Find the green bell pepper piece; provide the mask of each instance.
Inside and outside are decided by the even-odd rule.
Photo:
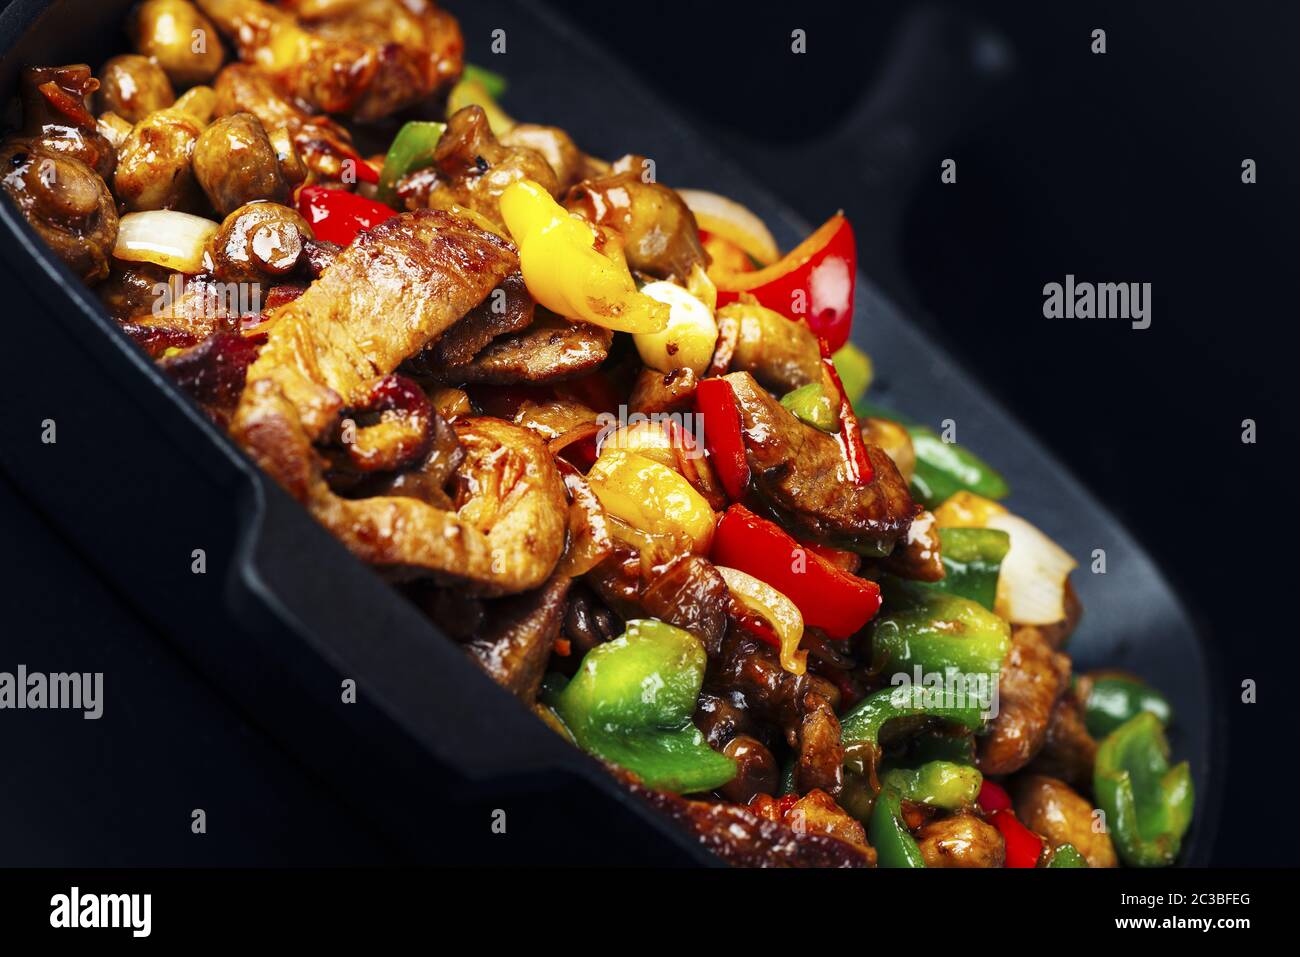
[[[945,700],[945,695],[930,696],[924,688],[900,686],[877,689],[841,717],[842,740],[846,756],[846,767],[858,774],[875,767],[881,751],[879,738],[881,731],[890,720],[908,717],[930,717],[953,722],[971,730],[978,730],[984,723],[981,704],[971,696],[960,706]]]
[[[866,400],[853,403],[858,417],[875,417],[889,419],[902,425],[911,437],[917,461],[910,489],[912,496],[929,508],[937,506],[957,491],[965,489],[993,499],[1003,498],[1010,493],[1005,479],[998,472],[976,455],[958,444],[945,442],[929,428],[901,414]]]
[[[1094,767],[1094,792],[1098,805],[1104,812],[1117,853],[1127,865],[1142,867],[1167,866],[1175,861],[1192,816],[1194,796],[1189,766],[1186,760],[1172,768],[1168,765],[1169,747],[1162,724],[1154,714],[1143,711],[1115,729],[1099,746]]]
[[[1085,722],[1088,732],[1095,738],[1103,738],[1131,718],[1144,711],[1154,714],[1166,726],[1172,721],[1172,709],[1167,700],[1159,692],[1140,681],[1122,677],[1099,677],[1094,680],[1085,705]]]
[[[409,172],[432,165],[434,150],[446,129],[446,124],[438,122],[410,121],[402,126],[388,150],[378,184],[378,196],[382,202],[392,205],[396,199],[395,187],[398,181]]]
[[[904,798],[911,801],[950,810],[973,805],[978,795],[982,782],[982,775],[975,767],[944,761],[931,761],[915,769],[896,768],[886,773],[881,780],[885,789],[894,788]]]
[[[736,774],[735,761],[710,748],[691,720],[704,676],[707,655],[700,641],[685,630],[654,620],[629,620],[622,636],[588,651],[573,679],[559,693],[551,693],[547,700],[583,749],[635,773],[650,787],[675,792],[709,791],[730,781]]]
[[[944,674],[953,669],[965,675],[997,675],[1011,644],[1009,624],[1001,617],[971,600],[924,586],[891,578],[884,581],[885,607],[893,609],[872,622],[873,666],[876,671],[886,673],[902,671],[911,672],[918,666],[924,674]]]
[[[929,729],[911,738],[904,756],[896,762],[897,766],[915,768],[931,761],[945,761],[958,764],[975,766],[976,762],[975,738],[973,734],[963,729],[960,733],[949,733],[945,730]]]
[[[479,84],[495,99],[499,99],[506,91],[508,84],[506,78],[501,74],[473,64],[465,64],[462,73],[462,77]]]
[[[908,830],[902,818],[901,802],[902,797],[896,788],[885,786],[877,797],[868,822],[868,840],[877,853],[877,866],[884,868],[925,868],[924,859],[916,842]]]
[[[1051,852],[1046,862],[1040,866],[1050,868],[1089,868],[1086,858],[1071,844],[1067,843],[1059,846]]]
[[[941,528],[938,532],[945,575],[940,581],[932,583],[917,583],[935,590],[949,593],[975,601],[990,611],[994,609],[1000,566],[1009,548],[1009,535],[1000,529],[964,528]]]
[[[839,423],[838,408],[832,404],[820,383],[813,382],[800,387],[788,393],[781,398],[781,405],[802,421],[824,432],[833,433],[837,431]]]
[[[870,386],[873,376],[873,367],[869,356],[850,341],[832,355],[832,361],[838,374],[846,396],[852,404],[856,405]]]

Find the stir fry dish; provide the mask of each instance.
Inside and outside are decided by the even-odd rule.
[[[1188,763],[1170,763],[1168,701],[1136,675],[1110,671],[1075,674],[1066,648],[1082,611],[1069,577],[1077,562],[1030,521],[1002,504],[1010,489],[993,467],[938,432],[870,402],[871,360],[849,341],[856,270],[853,229],[838,213],[784,254],[753,212],[718,194],[664,186],[638,154],[609,161],[588,154],[562,129],[513,120],[504,77],[464,63],[458,23],[428,0],[144,0],[125,24],[133,48],[99,65],[30,65],[21,76],[22,125],[2,143],[4,193],[56,255],[89,286],[119,325],[286,493],[419,608],[512,696],[726,862],[743,866],[1050,867],[1168,866],[1176,861],[1194,806]]]

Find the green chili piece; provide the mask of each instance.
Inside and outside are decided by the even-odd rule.
[[[1009,488],[1000,474],[975,454],[955,443],[945,442],[929,428],[923,426],[908,428],[916,456],[916,464],[911,485],[913,496],[932,509],[958,491],[968,490],[992,499],[1004,498],[1009,492]]]
[[[872,622],[873,666],[882,673],[913,672],[918,666],[925,675],[943,675],[952,670],[967,676],[996,676],[1010,647],[1010,627],[1004,619],[972,600],[902,580],[888,579],[883,582],[886,608],[893,609]]]
[[[654,620],[629,620],[623,635],[588,652],[572,680],[560,691],[551,693],[547,700],[583,749],[638,774],[648,786],[675,792],[704,791],[719,787],[736,776],[735,761],[710,748],[691,720],[704,675],[707,657],[701,642],[685,630]]]
[[[938,531],[945,577],[937,582],[923,585],[932,589],[952,594],[975,601],[990,611],[994,609],[1000,565],[1010,547],[1009,535],[1000,529],[963,528],[942,528]]]
[[[925,868],[924,859],[916,842],[908,830],[902,817],[901,796],[897,788],[885,787],[877,797],[868,824],[868,840],[877,852],[877,866],[884,868]]]
[[[903,798],[915,802],[950,810],[973,805],[978,795],[982,781],[982,774],[974,767],[943,761],[931,761],[915,769],[897,768],[886,773],[882,779],[883,787],[896,789]]]
[[[1169,747],[1162,724],[1154,714],[1143,711],[1115,729],[1099,746],[1094,767],[1094,791],[1098,805],[1103,811],[1118,854],[1127,865],[1142,867],[1167,866],[1175,861],[1192,816],[1194,795],[1189,766],[1186,760],[1172,768],[1168,765]]]
[[[1089,868],[1086,858],[1071,844],[1067,843],[1058,846],[1055,850],[1051,852],[1046,862],[1041,866],[1049,868]]]
[[[1167,700],[1155,689],[1138,680],[1125,677],[1112,676],[1093,679],[1085,706],[1085,723],[1090,734],[1097,739],[1105,737],[1122,724],[1143,711],[1149,712],[1157,717],[1163,725],[1168,725],[1172,719],[1172,709]]]
[[[412,121],[406,123],[399,131],[389,148],[380,176],[378,191],[380,200],[392,206],[396,199],[395,187],[398,181],[408,173],[432,165],[435,148],[446,129],[446,124],[437,122]]]
[[[846,395],[850,402],[856,405],[868,389],[873,378],[873,367],[869,356],[850,341],[832,355],[832,361],[839,376]]]
[[[838,408],[833,405],[820,383],[813,382],[800,387],[786,394],[780,401],[785,408],[802,421],[825,432],[832,433],[837,432],[839,424]]]

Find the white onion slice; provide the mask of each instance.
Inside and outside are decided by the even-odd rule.
[[[716,566],[731,593],[743,606],[759,615],[772,626],[780,641],[780,661],[783,669],[797,675],[805,674],[808,652],[797,650],[804,631],[802,615],[790,599],[770,585],[738,569],[722,566]]]
[[[678,193],[700,222],[700,228],[717,234],[734,243],[765,266],[775,262],[780,258],[779,249],[772,235],[763,221],[748,208],[726,197],[707,191],[691,189],[678,189]]]
[[[1071,556],[1036,527],[1024,519],[1008,513],[991,515],[985,523],[987,528],[1006,531],[1010,538],[1010,547],[1001,564],[995,606],[997,613],[1014,624],[1043,625],[1059,622],[1065,618],[1065,586],[1067,577],[1078,564]]]
[[[204,259],[209,242],[219,229],[219,223],[197,216],[172,210],[151,210],[126,214],[121,218],[114,254],[117,259],[135,262],[149,262],[180,273],[195,274],[204,271]]]

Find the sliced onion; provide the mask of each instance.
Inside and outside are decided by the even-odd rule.
[[[125,214],[120,220],[114,256],[121,260],[153,263],[168,269],[187,274],[197,274],[204,271],[204,260],[209,242],[219,229],[219,223],[197,216],[172,210],[152,210]]]
[[[989,515],[984,527],[1006,531],[1010,538],[1010,547],[1001,565],[995,604],[995,612],[1015,624],[1044,625],[1058,622],[1066,618],[1065,589],[1067,577],[1078,564],[1071,556],[1031,523],[1010,513]]]
[[[700,229],[722,237],[738,246],[762,265],[769,265],[780,259],[780,250],[764,222],[745,206],[720,195],[702,190],[680,189],[678,193],[695,215]]]
[[[780,662],[783,669],[797,675],[805,674],[808,653],[798,649],[804,630],[802,615],[791,600],[770,585],[746,573],[732,567],[716,566],[731,593],[744,607],[759,615],[773,627],[780,641]]]

